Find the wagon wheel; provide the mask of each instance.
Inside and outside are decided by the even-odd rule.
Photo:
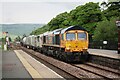
[[[88,52],[82,52],[84,53],[80,55],[82,56],[79,57],[81,57],[81,61],[84,62],[86,62],[87,61],[89,56]]]

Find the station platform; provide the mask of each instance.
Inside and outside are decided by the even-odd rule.
[[[111,50],[99,49],[88,49],[89,54],[101,56],[107,57],[111,58],[120,59],[120,53],[119,55],[117,50]]]
[[[2,78],[24,78],[28,79],[29,77],[29,80],[33,80],[37,78],[37,79],[39,78],[43,79],[44,78],[60,78],[64,80],[64,78],[49,68],[43,64],[32,57],[25,52],[21,50],[15,50],[13,51],[3,51],[2,56],[3,56],[2,59],[3,57],[2,72],[3,70],[2,75],[3,75]]]
[[[23,65],[20,61],[19,59],[14,52],[15,51],[3,51],[2,54],[2,77],[3,79],[10,78],[32,78]]]

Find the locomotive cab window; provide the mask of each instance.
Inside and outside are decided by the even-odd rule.
[[[66,40],[75,40],[75,33],[66,33]]]
[[[79,32],[78,35],[78,40],[86,40],[87,37],[85,32]]]

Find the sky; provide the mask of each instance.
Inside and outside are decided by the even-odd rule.
[[[85,3],[92,2],[100,2],[105,0],[1,0],[0,3],[0,24],[13,24],[20,23],[18,24],[27,23],[33,23],[42,24],[46,24],[53,18],[57,15],[64,12],[68,12],[73,9],[74,9],[78,6],[80,5],[84,5]]]

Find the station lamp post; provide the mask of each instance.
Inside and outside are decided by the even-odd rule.
[[[118,20],[117,22],[116,20],[116,25],[118,28],[118,54],[120,54],[120,20]]]

